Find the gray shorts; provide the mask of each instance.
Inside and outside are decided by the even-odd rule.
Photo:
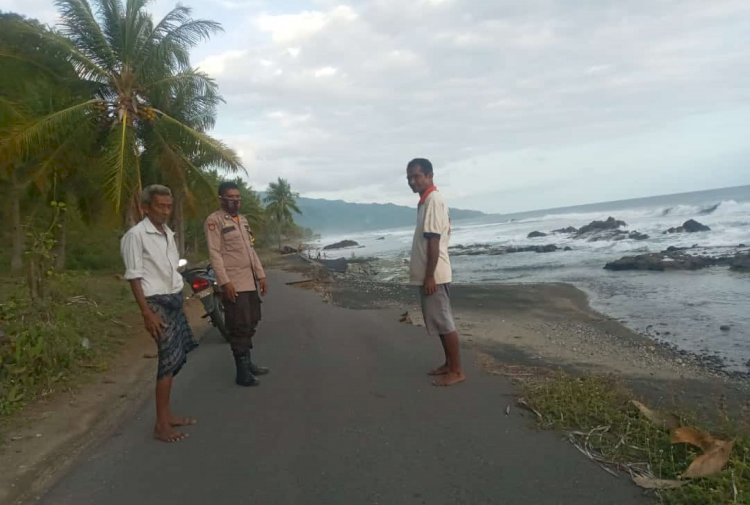
[[[423,316],[425,324],[428,334],[438,336],[447,334],[456,331],[455,323],[452,315],[452,311],[450,301],[449,284],[439,284],[435,293],[431,295],[425,295],[421,286],[419,288],[420,298]]]

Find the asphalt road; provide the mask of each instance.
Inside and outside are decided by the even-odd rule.
[[[506,379],[482,374],[469,351],[464,356],[468,381],[452,388],[433,388],[424,372],[441,361],[440,346],[421,329],[400,323],[394,311],[353,311],[325,304],[313,293],[284,285],[291,275],[272,271],[263,320],[255,340],[257,362],[273,369],[258,388],[243,388],[233,385],[233,361],[228,347],[214,334],[206,336],[176,380],[173,401],[176,414],[199,417],[199,424],[188,428],[190,439],[170,445],[152,440],[153,406],[150,399],[134,418],[124,420],[119,430],[84,457],[40,502],[49,505],[165,505],[234,505],[487,504],[641,504],[653,502],[626,479],[610,476],[581,455],[558,434],[536,431],[530,418],[515,408],[506,416],[506,405],[514,403],[513,388]]]

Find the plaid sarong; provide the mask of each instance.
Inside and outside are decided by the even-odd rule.
[[[187,354],[198,346],[183,310],[183,301],[182,292],[168,295],[154,295],[147,298],[147,302],[153,311],[157,313],[162,320],[167,326],[162,331],[162,336],[158,343],[158,365],[157,380],[171,375],[175,377],[187,360]]]

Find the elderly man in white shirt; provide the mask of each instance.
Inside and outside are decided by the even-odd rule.
[[[179,255],[174,239],[174,233],[166,224],[172,212],[173,199],[169,188],[159,185],[151,185],[144,189],[141,200],[146,217],[126,233],[121,240],[121,252],[126,269],[125,277],[129,282],[134,296],[143,316],[146,329],[154,339],[158,349],[158,367],[156,387],[156,420],[153,437],[164,442],[177,442],[187,437],[187,433],[176,431],[174,427],[195,424],[197,420],[187,417],[179,417],[172,414],[169,401],[173,379],[185,363],[187,354],[197,346],[183,310],[182,275],[177,271]]]

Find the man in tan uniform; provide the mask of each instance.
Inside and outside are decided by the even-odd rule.
[[[238,185],[231,181],[221,183],[218,190],[221,209],[209,215],[205,222],[204,227],[211,263],[217,275],[217,281],[221,287],[224,301],[225,319],[230,338],[230,342],[236,365],[236,384],[243,386],[254,386],[260,384],[256,376],[270,372],[267,368],[257,366],[251,359],[252,339],[261,316],[261,301],[259,295],[266,296],[266,277],[260,260],[253,246],[254,241],[247,219],[239,213],[241,199]]]

